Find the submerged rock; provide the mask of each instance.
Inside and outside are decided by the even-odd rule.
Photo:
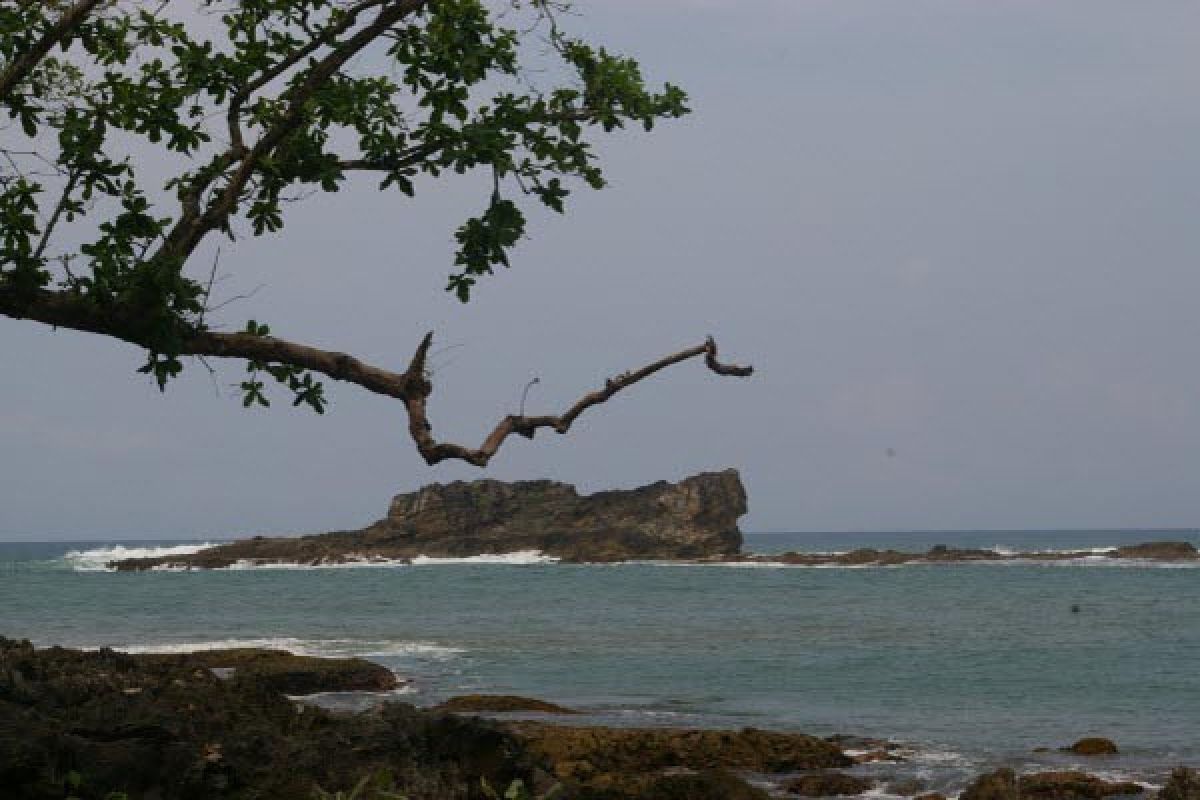
[[[696,475],[676,483],[663,481],[639,488],[580,495],[572,485],[551,481],[504,482],[492,480],[429,485],[419,491],[395,496],[386,517],[363,530],[286,538],[256,537],[202,550],[195,554],[113,561],[117,570],[138,570],[156,567],[221,568],[240,562],[265,563],[335,564],[356,561],[413,559],[418,556],[461,557],[535,550],[567,561],[598,562],[638,559],[712,559],[738,554],[742,540],[736,521],[747,511],[746,494],[736,469]]]

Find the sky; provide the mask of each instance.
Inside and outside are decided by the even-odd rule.
[[[613,136],[601,146],[611,187],[575,195],[566,217],[537,212],[509,270],[485,282],[466,306],[443,291],[453,252],[452,230],[482,202],[469,181],[431,186],[414,201],[362,185],[296,205],[281,236],[223,244],[221,291],[237,299],[219,319],[233,328],[252,316],[280,335],[402,369],[423,331],[436,331],[431,421],[440,437],[476,445],[536,375],[527,411],[559,411],[611,375],[715,335],[726,358],[756,366],[752,379],[719,378],[693,362],[674,367],[586,414],[569,434],[510,440],[486,471],[453,462],[428,468],[414,450],[399,402],[330,382],[331,409],[322,418],[281,401],[268,411],[244,411],[234,390],[239,370],[192,368],[164,394],[136,371],[144,355],[116,341],[0,318],[0,540],[222,537],[354,528],[382,516],[392,495],[438,480],[555,478],[592,492],[736,466],[750,493],[746,531],[1200,527],[1200,314],[1200,4],[1162,1],[970,0],[584,0],[569,28],[639,58],[650,78],[682,84],[696,113],[652,132]]]

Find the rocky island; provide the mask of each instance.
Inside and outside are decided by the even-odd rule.
[[[1010,552],[993,549],[966,549],[938,545],[924,552],[866,548],[834,553],[789,552],[769,555],[743,553],[738,519],[747,512],[747,495],[737,470],[697,474],[675,483],[661,481],[634,489],[581,494],[570,484],[547,480],[508,482],[489,480],[435,484],[393,497],[386,516],[364,529],[293,537],[255,537],[215,546],[191,554],[117,560],[108,565],[122,572],[152,569],[201,569],[288,564],[319,566],[352,563],[401,563],[421,557],[459,558],[533,551],[565,562],[594,563],[642,560],[778,564],[793,566],[894,566],[918,564],[938,565],[977,562],[1058,562],[1083,559],[1106,559],[1176,562],[1200,560],[1196,546],[1184,541],[1148,542],[1095,550]]]
[[[489,480],[435,484],[394,497],[384,518],[362,530],[295,537],[255,537],[209,548],[194,554],[115,561],[110,565],[121,571],[155,568],[223,568],[239,563],[264,564],[293,563],[316,565],[378,560],[404,560],[421,556],[462,557],[533,550],[569,562],[605,562],[644,559],[672,560],[717,558],[737,555],[743,542],[736,521],[747,512],[746,492],[736,469],[695,475],[676,483],[662,481],[635,489],[606,491],[583,496],[569,484],[547,480],[512,482]]]

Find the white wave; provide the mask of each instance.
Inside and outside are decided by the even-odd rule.
[[[107,564],[112,561],[135,558],[150,558],[193,554],[217,545],[211,542],[164,546],[144,546],[109,545],[83,550],[72,550],[63,555],[63,559],[77,571],[114,571]]]
[[[238,560],[225,569],[231,570],[301,570],[385,567],[389,568],[409,566],[409,561],[405,559],[389,559],[380,557],[351,555],[347,556],[345,560],[336,562],[309,563],[289,562],[261,562],[249,559]],[[157,567],[154,569],[181,569],[169,567]]]
[[[185,653],[199,651],[245,648],[260,648],[282,650],[298,655],[322,657],[405,658],[419,660],[446,661],[461,655],[465,650],[431,642],[402,640],[316,639],[304,639],[293,637],[266,637],[262,638],[238,638],[183,642],[171,642],[119,645],[112,647],[130,653]]]
[[[416,566],[467,564],[490,564],[523,565],[553,563],[560,561],[558,557],[548,556],[537,550],[524,550],[509,553],[497,554],[484,554],[473,556],[456,558],[421,556],[414,557],[411,563]]]

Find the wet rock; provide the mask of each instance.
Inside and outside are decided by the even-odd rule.
[[[481,779],[505,787],[515,778],[529,782],[535,769],[513,736],[489,721],[419,711],[407,705],[388,705],[376,714],[351,716],[298,707],[251,670],[224,681],[185,659],[153,659],[105,650],[89,652],[57,648],[35,649],[29,643],[0,639],[0,795],[15,800],[59,800],[68,794],[67,777],[75,774],[81,787],[69,793],[90,800],[120,791],[133,798],[168,800],[311,797],[315,787],[352,788],[362,777],[386,770],[397,777],[397,788],[412,800],[480,796]]]
[[[592,726],[564,726],[518,721],[508,727],[525,742],[532,754],[549,764],[559,779],[578,785],[606,785],[616,776],[652,775],[665,769],[707,770],[721,769],[771,773],[850,766],[852,762],[838,747],[819,738],[800,734],[770,732],[751,729],[735,731],[670,729],[633,729]]]
[[[791,778],[783,784],[783,788],[787,793],[808,797],[830,797],[862,794],[877,785],[872,780],[835,771],[822,771]]]
[[[1114,755],[1119,753],[1117,745],[1112,740],[1101,737],[1087,737],[1077,741],[1070,746],[1064,749],[1077,755],[1089,756],[1108,755]]]
[[[1157,800],[1200,800],[1200,774],[1196,770],[1184,767],[1180,767],[1172,771],[1171,776],[1157,796]]]
[[[1055,771],[1023,775],[1018,780],[1019,791],[1023,800],[1093,800],[1113,796],[1133,796],[1142,794],[1145,790],[1140,784],[1129,782],[1112,782],[1078,771]]]
[[[694,773],[679,773],[662,775],[648,781],[635,796],[640,800],[769,800],[769,795],[764,791],[752,786],[741,778],[727,771],[718,769]]]
[[[242,677],[259,682],[289,696],[334,691],[383,691],[395,688],[400,684],[395,674],[381,665],[358,658],[322,658],[296,655],[282,650],[254,648],[233,648],[180,654],[142,654],[133,656],[146,662],[212,670],[218,677]]]
[[[968,785],[961,795],[959,800],[1020,800],[1020,796],[1017,778],[1013,770],[1005,768],[981,775]]]
[[[487,695],[474,694],[452,697],[435,707],[439,711],[468,713],[475,712],[487,713],[524,712],[532,712],[569,715],[580,713],[575,710],[542,700],[512,695]]]
[[[236,562],[326,564],[385,559],[404,560],[420,556],[461,557],[535,550],[570,561],[602,562],[636,559],[701,559],[734,556],[743,542],[736,522],[747,510],[745,490],[736,469],[696,475],[674,484],[664,481],[634,489],[580,495],[572,485],[550,481],[503,482],[492,480],[438,484],[394,497],[386,517],[364,530],[285,538],[257,537],[210,548],[194,554],[111,562],[117,570],[140,570],[160,566],[183,568],[224,568]]]
[[[927,787],[925,782],[916,778],[906,778],[893,781],[887,784],[887,791],[892,794],[910,797],[915,797],[923,793]]]
[[[1176,541],[1165,541],[1143,543],[1118,547],[1113,555],[1118,558],[1147,559],[1169,561],[1200,559],[1200,554],[1195,546],[1188,542]]]

